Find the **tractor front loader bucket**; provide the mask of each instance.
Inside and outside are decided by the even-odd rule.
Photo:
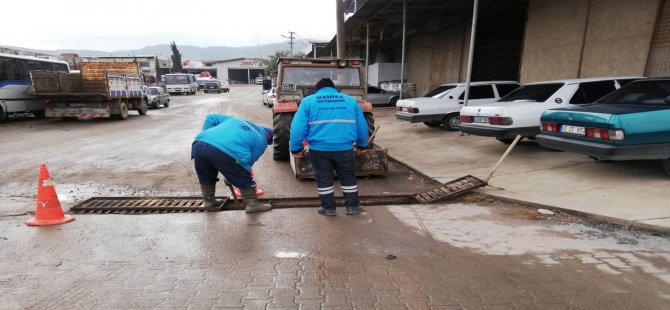
[[[373,143],[371,148],[369,148],[363,155],[356,155],[356,176],[362,176],[385,175],[388,171],[388,153],[387,149]],[[306,152],[302,157],[298,158],[291,156],[290,161],[295,177],[300,179],[313,178],[315,177],[309,156],[309,152]]]

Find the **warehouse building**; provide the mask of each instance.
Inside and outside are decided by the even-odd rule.
[[[670,0],[480,0],[475,33],[472,72],[472,81],[495,80],[515,80],[525,83],[544,80],[604,76],[670,76]],[[351,57],[365,58],[368,53],[370,65],[396,64],[397,80],[403,67],[406,80],[416,84],[417,93],[421,94],[440,84],[465,81],[467,72],[474,0],[347,0],[348,10],[352,14],[345,23],[346,50]],[[329,44],[317,51],[318,57],[328,57],[336,51],[335,37]]]
[[[228,80],[230,84],[254,84],[256,77],[264,75],[265,70],[261,60],[252,58],[233,58],[235,59],[208,61],[203,61],[204,64],[213,67],[216,71],[216,76],[221,80]]]

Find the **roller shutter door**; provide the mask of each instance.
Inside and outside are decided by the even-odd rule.
[[[646,76],[651,77],[666,76],[670,75],[670,0],[664,0],[661,7],[661,10],[655,31],[649,54],[646,71]]]

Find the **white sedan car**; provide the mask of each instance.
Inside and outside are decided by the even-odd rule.
[[[484,106],[472,106],[464,107],[460,112],[461,125],[460,130],[464,133],[482,136],[491,136],[504,143],[511,143],[516,135],[532,139],[540,132],[540,117],[545,110],[555,108],[563,108],[579,104],[590,103],[612,92],[629,82],[642,77],[604,77],[596,78],[570,79],[532,83],[526,84],[505,96],[495,103]]]
[[[264,90],[262,93],[262,100],[263,104],[268,106],[268,107],[272,108],[276,102],[277,98],[276,93],[276,87],[273,87],[269,90]]]
[[[458,130],[460,124],[459,113],[464,104],[464,97],[466,88],[464,83],[443,84],[420,98],[416,98],[399,100],[396,104],[396,111],[395,115],[397,119],[408,121],[412,123],[422,122],[429,127],[438,127],[442,126],[445,130],[452,131]],[[470,92],[468,101],[468,105],[479,105],[491,103],[520,86],[516,81],[490,81],[488,82],[474,82],[470,83]]]

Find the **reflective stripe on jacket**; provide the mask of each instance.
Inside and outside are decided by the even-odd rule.
[[[303,99],[295,115],[291,125],[290,140],[290,150],[295,153],[303,148],[302,141],[306,140],[309,144],[309,148],[320,151],[338,151],[351,150],[354,143],[361,148],[368,148],[368,128],[363,113],[356,100],[350,96],[339,92],[334,88],[326,87],[319,90],[314,94]]]

